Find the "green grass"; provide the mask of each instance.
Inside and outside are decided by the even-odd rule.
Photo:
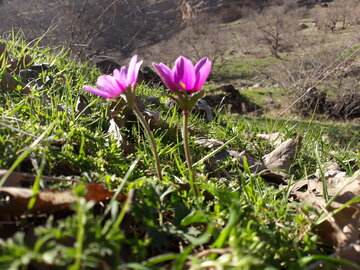
[[[271,88],[256,88],[258,89],[254,89],[244,90],[240,91],[242,95],[243,95],[251,101],[256,103],[257,104],[261,107],[265,107],[269,104],[267,104],[270,98],[274,100],[275,103],[281,102],[279,101],[283,99],[285,94],[283,89]]]
[[[197,179],[202,191],[201,202],[196,202],[190,191],[178,184],[187,182],[187,175],[181,139],[171,130],[157,130],[154,135],[161,149],[160,154],[165,180],[161,183],[156,180],[151,151],[138,124],[134,122],[120,129],[124,136],[137,150],[135,154],[125,156],[113,135],[108,133],[110,102],[82,91],[83,84],[94,84],[99,73],[87,63],[72,61],[67,51],[60,48],[40,48],[36,43],[29,47],[22,39],[15,37],[7,41],[11,57],[31,56],[36,64],[49,63],[49,68],[32,79],[14,72],[13,76],[31,90],[29,95],[25,94],[20,84],[17,89],[0,91],[0,148],[2,155],[0,168],[41,175],[68,176],[79,178],[82,184],[75,186],[68,184],[50,183],[46,188],[57,189],[72,188],[78,199],[73,208],[75,214],[62,218],[54,216],[34,218],[21,218],[17,233],[7,239],[0,239],[0,269],[158,269],[169,268],[173,269],[217,267],[217,269],[303,269],[317,256],[323,256],[325,267],[333,248],[320,245],[317,236],[310,231],[311,221],[298,210],[302,205],[289,201],[289,193],[267,183],[259,176],[241,168],[229,160],[222,165],[231,173],[231,179],[220,179],[211,177],[214,168],[209,168],[206,160],[196,167]],[[357,146],[359,135],[359,127],[294,121],[249,118],[217,114],[214,122],[208,123],[196,115],[191,115],[190,124],[199,134],[225,141],[238,136],[229,144],[229,148],[247,151],[259,160],[274,148],[270,143],[255,140],[254,134],[279,131],[287,138],[303,137],[303,148],[290,169],[291,176],[299,180],[312,175],[318,167],[317,161],[325,162],[335,159],[350,175],[360,164],[360,155]],[[127,208],[123,204],[113,201],[103,207],[84,200],[83,183],[101,183],[110,189],[121,189],[122,194],[137,188],[136,201]],[[174,109],[162,105],[156,108],[164,121],[172,127],[180,126],[181,115]],[[140,85],[137,90],[139,94],[150,94],[165,100],[163,89]],[[191,146],[194,162],[202,158],[210,152],[195,145],[192,135]],[[243,63],[228,69],[230,76],[241,70],[248,76],[253,76],[249,63]],[[76,105],[81,96],[86,97],[88,113],[77,111]],[[34,229],[34,237],[29,240],[27,231]],[[320,150],[318,160],[313,150],[315,146]],[[254,61],[260,65],[267,60]],[[37,167],[45,163],[42,171]],[[42,140],[35,142],[42,135]]]
[[[250,80],[255,78],[259,74],[259,70],[261,70],[276,63],[281,60],[272,57],[266,58],[246,58],[234,59],[227,61],[222,64],[215,65],[214,69],[216,70],[214,77],[218,80],[234,80],[238,79],[245,80]]]

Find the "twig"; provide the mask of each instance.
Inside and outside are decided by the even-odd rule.
[[[354,55],[359,51],[360,51],[360,48],[357,48],[355,51],[348,56],[330,71],[322,78],[317,81],[316,83],[311,86],[300,96],[292,103],[279,114],[276,118],[276,122],[278,121],[281,116],[299,101],[308,93],[321,82],[323,81],[331,74],[335,71],[342,65],[346,62]]]

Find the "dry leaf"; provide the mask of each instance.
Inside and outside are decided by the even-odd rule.
[[[338,258],[342,259],[345,259],[349,261],[359,265],[360,267],[360,245],[358,244],[351,244],[348,246],[344,247],[338,251],[330,256]],[[342,270],[351,270],[355,268],[348,266],[344,266],[343,265]]]
[[[327,177],[327,189],[329,197],[335,200],[325,209],[326,205],[323,194],[322,181],[308,180],[308,191],[304,192],[295,191],[294,194],[300,201],[306,201],[322,211],[325,210],[325,212],[320,218],[324,217],[326,219],[315,227],[315,231],[321,238],[323,242],[340,247],[346,246],[359,240],[359,235],[360,203],[357,202],[347,206],[335,214],[331,215],[331,212],[343,207],[349,201],[360,196],[360,172],[358,172],[352,177],[335,178]]]
[[[330,255],[329,257],[337,258],[340,259],[344,259],[355,264],[356,265],[360,267],[360,245],[358,244],[350,244],[350,245],[343,247],[336,252]],[[320,260],[308,266],[307,269],[321,269],[324,267],[321,267],[324,261]],[[351,266],[347,265],[342,265],[341,268],[343,270],[353,270],[358,269],[360,268],[355,268]]]
[[[166,129],[168,128],[168,125],[160,118],[160,114],[157,112],[146,109],[145,108],[142,112],[145,118],[148,123],[151,130]]]
[[[123,135],[122,135],[119,127],[113,118],[110,121],[110,125],[108,131],[108,133],[112,134],[115,139],[117,140],[120,145],[122,144],[124,140]]]
[[[27,212],[29,202],[33,195],[33,191],[30,189],[14,187],[4,187],[0,189],[0,217],[11,217],[20,216],[26,213],[31,215],[48,214],[52,214],[58,212],[71,212],[71,205],[78,199],[71,190],[57,191],[47,190],[39,192],[36,196],[36,201],[34,206],[31,211]],[[103,186],[96,184],[89,184],[85,186],[87,191],[85,197],[87,201],[93,201],[97,203],[108,200],[114,195],[113,191],[106,190]],[[126,197],[125,195],[119,195],[118,200],[120,201],[124,201]]]
[[[122,124],[123,123],[119,120],[122,118],[117,118],[118,121],[116,121],[113,117],[110,121],[110,126],[108,130],[108,133],[112,134],[113,136],[117,141],[123,151],[125,155],[128,155],[136,152],[135,148],[131,145],[124,139],[122,134],[118,125],[118,123]]]
[[[245,151],[240,152],[236,150],[232,149],[225,150],[223,149],[210,158],[209,162],[212,169],[221,167],[221,164],[230,157],[231,157],[233,163],[238,165],[240,168],[244,169],[244,163],[245,157],[251,173],[260,173],[261,175],[267,182],[279,184],[285,184],[283,177],[278,174],[274,173],[268,169],[265,165],[258,161],[248,153]],[[225,144],[224,142],[214,139],[207,137],[199,137],[195,140],[195,144],[203,147],[211,149],[215,149],[220,147]],[[225,177],[230,179],[230,174],[222,167],[219,175],[218,173],[218,177],[226,176]]]
[[[26,182],[31,183],[36,177],[36,175],[28,173],[16,172],[12,172],[7,178],[3,185],[3,187],[18,186],[22,182]],[[77,182],[80,180],[75,179],[63,178],[65,177],[48,176],[42,175],[41,178],[42,180],[51,181],[62,181]],[[0,178],[2,178],[7,172],[8,174],[8,170],[0,170]]]
[[[268,141],[274,144],[275,146],[276,147],[280,145],[283,141],[284,140],[284,136],[279,132],[275,132],[277,133],[263,134],[257,134],[256,137],[257,138],[259,139]]]
[[[244,160],[246,157],[246,160],[251,172],[253,173],[257,173],[259,172],[267,169],[267,167],[266,167],[254,158],[248,153],[245,151],[240,152],[240,153],[234,150],[229,150],[230,154],[234,159],[234,162],[236,159],[239,163],[240,168],[244,168]]]
[[[199,137],[195,140],[195,144],[199,145],[199,146],[211,149],[215,149],[220,147],[220,146],[224,145],[224,142],[214,139],[207,137],[203,136],[205,137]]]
[[[346,176],[346,172],[340,170],[340,166],[336,163],[332,162],[334,163],[325,164],[324,175],[327,178],[341,178]],[[319,176],[321,176],[320,174]]]
[[[301,137],[299,137],[295,140],[289,139],[282,143],[273,151],[269,154],[264,156],[264,164],[267,168],[275,170],[281,170],[288,171],[291,165],[293,160],[300,149],[301,145]],[[285,180],[288,176],[286,173],[279,171],[273,171],[273,173],[282,176]]]
[[[360,172],[355,173],[353,177],[345,177],[342,171],[341,173],[337,173],[338,177],[327,177],[326,180],[327,194],[332,197],[338,194],[336,201],[341,203],[345,203],[350,200],[360,195]],[[296,182],[292,189],[292,193],[301,190],[306,191],[305,188],[312,193],[321,197],[323,197],[323,184],[321,180],[315,179],[308,180],[303,180]],[[359,202],[353,206],[360,206]],[[341,191],[340,195],[338,193]]]
[[[3,186],[17,186],[20,182],[25,181],[29,179],[26,175],[23,174],[18,172],[12,172],[8,177],[4,183]],[[0,170],[0,178],[2,178],[8,171],[9,170]]]
[[[214,120],[214,116],[215,114],[213,110],[207,103],[204,99],[199,99],[197,103],[195,105],[193,109],[193,112],[197,113],[202,116],[205,116],[206,121],[209,122],[213,121]]]
[[[79,95],[79,96],[76,102],[75,112],[78,113],[80,113],[84,115],[88,115],[91,111],[90,108],[87,107],[89,104],[87,100],[84,95]]]

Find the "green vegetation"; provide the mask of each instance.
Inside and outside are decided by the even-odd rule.
[[[122,135],[137,151],[133,154],[125,155],[117,139],[109,131],[111,102],[82,91],[82,85],[94,85],[99,72],[86,63],[72,62],[68,52],[59,48],[40,48],[36,42],[29,47],[20,39],[7,40],[8,54],[17,59],[28,56],[33,60],[12,74],[19,84],[15,89],[0,90],[0,148],[2,154],[0,168],[40,175],[67,176],[80,179],[81,184],[75,186],[70,182],[48,181],[44,188],[58,190],[71,188],[78,198],[73,207],[74,214],[63,217],[56,216],[17,218],[17,233],[6,239],[0,239],[0,269],[197,269],[302,269],[321,258],[325,267],[341,262],[328,256],[334,247],[322,245],[316,235],[311,232],[312,221],[299,209],[312,213],[311,207],[292,201],[288,188],[282,189],[268,183],[258,174],[252,174],[245,163],[244,170],[230,160],[224,162],[232,177],[228,179],[211,177],[215,168],[209,167],[206,159],[196,166],[197,180],[201,188],[201,202],[197,204],[186,185],[188,181],[182,142],[178,133],[170,129],[157,129],[154,134],[159,146],[165,181],[157,182],[150,148],[138,123],[132,122],[119,128]],[[213,122],[207,123],[197,115],[190,115],[190,127],[202,136],[208,136],[225,142],[236,136],[229,144],[229,148],[245,150],[259,160],[274,148],[271,143],[257,140],[254,135],[261,133],[280,132],[286,138],[303,137],[303,148],[291,166],[290,175],[296,180],[307,179],[326,161],[336,161],[351,175],[360,165],[360,154],[357,148],[360,129],[354,126],[240,117],[218,114]],[[118,203],[115,199],[104,205],[98,205],[84,200],[84,187],[85,183],[100,183],[123,194],[136,189],[135,201]],[[175,109],[161,105],[155,109],[170,127],[179,127],[181,116]],[[254,73],[249,64],[243,63],[223,71],[230,77],[239,72],[250,78]],[[137,90],[139,95],[150,95],[165,99],[164,90],[142,84]],[[195,136],[191,136],[191,146],[194,163],[211,152],[194,144]],[[29,73],[29,65],[47,63],[48,67],[34,76]],[[260,64],[272,62],[272,58],[268,60],[255,60]],[[2,75],[6,68],[4,63],[0,70]]]
[[[262,70],[271,65],[278,62],[280,60],[273,57],[263,58],[246,58],[242,57],[233,59],[221,64],[215,65],[215,70],[217,71],[215,75],[215,79],[222,80],[234,80],[238,79],[245,80],[250,80],[255,78],[259,74],[259,70]],[[233,58],[230,55],[229,58]]]

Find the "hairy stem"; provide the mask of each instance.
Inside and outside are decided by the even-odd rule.
[[[150,144],[153,154],[155,161],[156,169],[158,178],[161,182],[162,178],[162,175],[160,163],[159,154],[158,156],[157,146],[151,130],[143,115],[140,111],[136,103],[137,102],[131,103],[131,107],[134,113],[144,129]]]
[[[185,109],[185,110],[182,111],[183,117],[183,125],[182,134],[186,159],[187,164],[189,172],[189,176],[190,184],[192,190],[196,197],[197,195],[198,197],[198,191],[197,187],[195,183],[195,176],[192,164],[192,160],[190,150],[189,144],[188,127],[188,117],[189,111]]]

